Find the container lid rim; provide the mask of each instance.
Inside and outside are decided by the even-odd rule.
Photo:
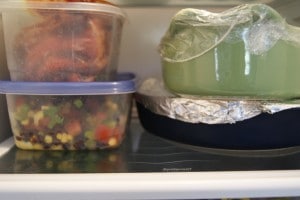
[[[123,94],[134,93],[136,90],[136,78],[135,74],[127,72],[117,74],[117,79],[113,81],[91,82],[36,82],[14,81],[0,81],[0,94],[30,95],[102,95],[119,94]]]
[[[116,6],[108,4],[101,3],[85,2],[50,2],[36,1],[32,1],[26,2],[18,0],[14,0],[10,1],[0,1],[0,11],[2,12],[6,11],[10,11],[14,9],[37,9],[58,10],[74,11],[93,12],[100,12],[113,14],[121,16],[123,19],[127,16],[126,15],[122,9]]]

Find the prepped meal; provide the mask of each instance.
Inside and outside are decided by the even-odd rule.
[[[70,150],[115,148],[119,146],[123,140],[127,124],[130,105],[130,95],[128,97],[119,95],[97,96],[42,96],[20,95],[7,95],[11,124],[17,146],[22,149],[55,150]]]
[[[13,2],[2,6],[8,9],[3,11],[4,37],[5,37],[8,65],[11,75],[12,81],[53,81],[86,82],[112,80],[116,75],[122,29],[124,16],[119,8],[105,1],[83,1],[86,2],[96,2],[94,3],[80,3],[80,0],[73,3],[66,3],[63,1],[29,1],[24,4]],[[11,24],[17,24],[13,28]]]
[[[263,4],[248,4],[235,7],[220,13],[212,13],[208,11],[188,8],[180,11],[175,15],[171,21],[170,26],[161,41],[160,48],[164,81],[167,87],[173,92],[183,96],[187,95],[218,98],[236,98],[245,97],[253,99],[288,99],[300,97],[300,53],[300,28],[288,24],[280,14],[270,7]]]
[[[17,38],[15,48],[19,63],[23,63],[24,76],[23,80],[38,81],[93,81],[97,80],[97,76],[108,64],[108,57],[110,52],[109,45],[112,27],[107,21],[94,15],[84,14],[60,13],[55,14],[39,11],[44,17],[43,21],[30,27],[26,27]]]

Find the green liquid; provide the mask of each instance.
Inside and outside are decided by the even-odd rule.
[[[163,76],[166,86],[172,91],[179,94],[195,95],[200,96],[217,96],[223,98],[241,97],[241,96],[254,99],[288,99],[300,97],[300,47],[279,39],[271,49],[261,55],[255,55],[246,50],[245,45],[243,41],[232,43],[221,42],[214,48],[202,55],[194,59],[184,62],[178,62],[172,63],[162,60],[163,70]]]

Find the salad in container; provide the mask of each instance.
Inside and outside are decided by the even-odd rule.
[[[133,74],[128,73],[118,74],[118,80],[109,82],[91,82],[85,83],[63,82],[41,82],[39,85],[34,82],[0,81],[0,93],[6,94],[9,116],[12,130],[16,146],[22,149],[31,150],[86,150],[107,149],[116,148],[120,146],[125,136],[130,117],[132,99],[132,95],[135,91],[135,79]]]

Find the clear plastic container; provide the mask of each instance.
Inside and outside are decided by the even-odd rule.
[[[22,1],[4,1],[0,3],[0,10],[2,13],[4,36],[8,66],[12,81],[56,81],[79,82],[104,81],[109,81],[113,79],[116,74],[118,63],[123,24],[125,16],[121,9],[113,5],[98,3],[66,2],[50,2],[36,1],[32,2]]]
[[[234,99],[238,98],[261,99],[277,99],[275,100],[300,98],[300,28],[287,24],[283,18],[273,9],[263,4],[249,4],[239,6],[220,13],[212,13],[205,11],[194,9],[184,9],[175,15],[167,32],[161,41],[160,48],[162,59],[163,78],[166,86],[173,92],[183,96],[191,96],[214,98]]]
[[[0,81],[0,93],[6,94],[10,121],[15,140],[16,146],[22,149],[51,150],[90,150],[97,149],[116,148],[121,144],[125,135],[128,124],[132,101],[132,95],[135,91],[135,78],[133,74],[127,73],[118,75],[118,81],[106,82],[93,82],[83,83],[61,82],[52,82],[37,84],[33,82]]]

